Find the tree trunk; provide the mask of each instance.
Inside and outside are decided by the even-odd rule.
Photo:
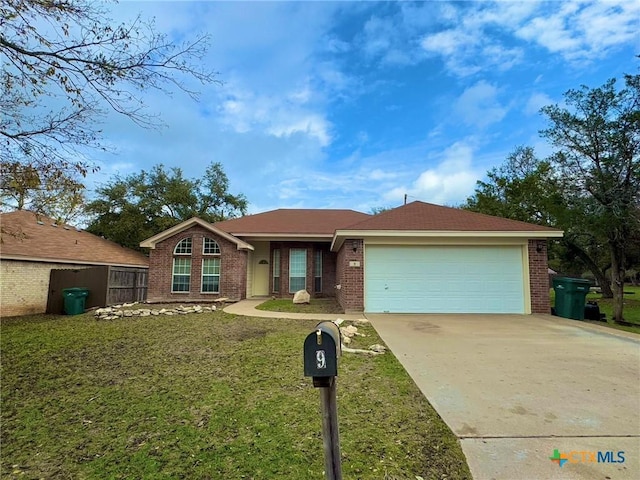
[[[569,250],[573,252],[593,274],[597,281],[601,289],[603,299],[604,298],[611,298],[614,296],[611,285],[604,272],[591,258],[585,251],[576,244],[570,241],[565,239],[565,244]]]
[[[624,289],[625,268],[624,261],[624,246],[618,245],[618,242],[614,241],[610,242],[611,258],[612,262],[611,269],[611,276],[612,278],[611,285],[613,293],[613,321],[623,321]]]

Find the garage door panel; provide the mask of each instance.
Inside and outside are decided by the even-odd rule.
[[[521,247],[399,247],[367,246],[365,265],[365,309],[372,312],[417,313],[524,313],[524,300],[522,258]]]

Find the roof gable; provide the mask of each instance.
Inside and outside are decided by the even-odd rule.
[[[155,249],[156,244],[161,242],[181,232],[186,230],[195,225],[199,225],[213,233],[226,239],[235,244],[238,250],[254,250],[253,246],[218,228],[214,225],[199,218],[195,217],[183,222],[141,242],[139,246],[148,248]]]
[[[234,235],[253,235],[258,236],[281,235],[312,235],[332,237],[335,231],[361,221],[371,218],[371,215],[351,210],[325,209],[278,209],[270,211],[215,223],[214,226]]]
[[[371,230],[384,231],[388,230],[403,231],[470,232],[547,232],[551,234],[560,232],[560,230],[552,228],[524,222],[448,207],[417,201],[381,213],[361,222],[353,224],[340,230],[357,230]]]
[[[95,235],[68,225],[58,224],[51,218],[28,211],[21,210],[13,212],[0,214],[0,221],[3,229],[2,240],[0,247],[0,257],[6,260],[11,259],[18,260],[99,265],[107,265],[148,267],[148,258],[142,253],[125,247]]]

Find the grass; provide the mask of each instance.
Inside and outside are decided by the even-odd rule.
[[[612,317],[613,311],[613,300],[609,298],[602,298],[601,293],[590,292],[585,299],[588,301],[597,301],[601,312],[606,314],[607,322],[596,322],[599,324],[626,331],[640,334],[640,287],[627,285],[624,289],[625,293],[624,298],[624,308],[623,313],[625,321],[637,325],[633,326],[621,325],[613,323]],[[555,292],[551,288],[551,304],[553,305],[555,301]]]
[[[335,298],[312,298],[309,304],[294,304],[291,299],[274,299],[268,300],[256,307],[257,309],[262,310],[280,312],[307,313],[317,313],[340,314],[345,312],[340,306]]]
[[[323,459],[319,395],[302,373],[302,344],[316,322],[238,317],[220,312],[211,314],[147,317],[99,323],[89,313],[70,317],[41,315],[2,320],[0,344],[2,349],[1,478],[148,479],[190,478],[197,479],[323,479]],[[378,357],[344,354],[339,367],[338,405],[344,478],[363,479],[458,479],[471,478],[458,442],[393,356],[389,353]],[[361,347],[381,342],[373,329],[365,326]]]

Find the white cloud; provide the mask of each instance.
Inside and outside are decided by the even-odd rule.
[[[484,128],[503,119],[507,112],[507,108],[501,105],[497,99],[498,93],[498,89],[484,81],[479,81],[474,85],[466,89],[458,99],[454,106],[454,113],[468,125]]]
[[[481,177],[481,172],[476,171],[473,167],[473,149],[465,143],[457,142],[447,149],[441,154],[441,161],[435,166],[421,172],[416,180],[408,187],[395,187],[382,197],[389,202],[400,202],[406,194],[410,197],[433,203],[444,205],[451,205],[460,203],[473,192],[477,179]]]
[[[532,94],[529,98],[525,107],[525,112],[529,115],[533,115],[538,114],[541,108],[548,105],[552,105],[554,102],[547,94],[537,92]]]
[[[276,121],[266,130],[271,134],[280,137],[290,136],[299,133],[303,134],[318,141],[322,147],[328,146],[331,141],[331,137],[329,133],[329,124],[325,119],[318,115],[310,114],[304,114],[298,119],[291,118],[290,114],[287,114],[286,119],[282,117],[282,123]]]
[[[278,96],[264,95],[246,89],[229,87],[229,93],[218,109],[220,115],[219,121],[237,133],[260,132],[278,137],[290,136],[294,134],[301,134],[324,147],[331,143],[331,125],[326,119],[321,107],[312,104],[313,93],[308,85],[303,85],[288,92],[284,92]]]
[[[501,71],[508,70],[521,61],[523,55],[520,48],[504,46],[495,41],[480,29],[470,29],[464,26],[460,26],[455,28],[441,31],[433,34],[428,34],[423,37],[420,44],[427,53],[433,56],[441,56],[448,70],[459,76],[470,76],[483,70],[494,69]]]
[[[640,48],[640,37],[638,33],[640,13],[640,2],[621,0],[611,0],[606,2],[590,1],[543,2],[492,2],[464,3],[457,8],[451,4],[440,10],[441,31],[424,33],[420,45],[429,56],[441,57],[449,71],[458,76],[468,76],[489,69],[505,71],[522,62],[524,58],[524,46],[513,43],[519,40],[536,44],[568,61],[587,63],[606,56],[610,51],[622,45],[633,43]]]
[[[550,12],[543,12],[515,29],[515,34],[523,39],[537,43],[553,53],[557,53],[570,61],[589,62],[605,56],[612,49],[620,45],[631,42],[640,45],[640,37],[638,33],[640,13],[640,2],[620,0],[603,2],[558,2],[560,9]]]

